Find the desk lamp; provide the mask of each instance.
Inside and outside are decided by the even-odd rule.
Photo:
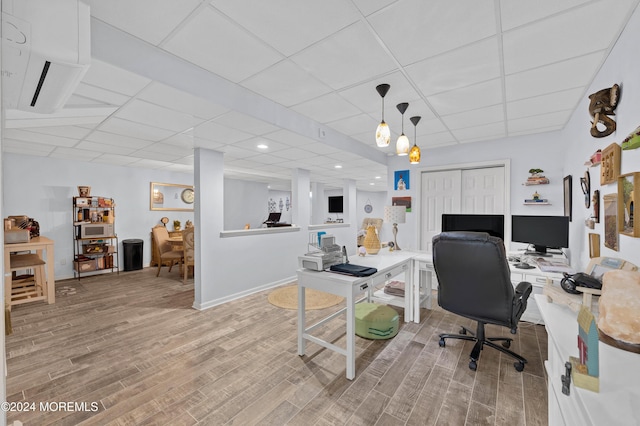
[[[406,206],[401,206],[394,205],[392,206],[384,206],[384,221],[387,222],[393,223],[394,247],[395,250],[401,250],[397,243],[397,235],[398,229],[397,227],[398,223],[405,223],[406,217]]]

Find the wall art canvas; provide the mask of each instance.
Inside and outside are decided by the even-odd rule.
[[[394,171],[394,190],[410,190],[410,170],[402,170],[400,171]]]
[[[411,197],[392,197],[392,205],[401,206],[405,206],[406,208],[406,212],[408,213],[412,211],[411,208]]]
[[[618,252],[619,248],[618,242],[619,238],[617,227],[617,194],[608,194],[603,196],[604,214],[604,246]]]

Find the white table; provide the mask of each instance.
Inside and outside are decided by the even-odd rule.
[[[381,252],[377,255],[361,257],[351,256],[351,263],[363,266],[373,267],[377,269],[376,273],[367,277],[356,277],[329,272],[301,269],[297,270],[298,282],[298,355],[303,356],[305,351],[306,340],[310,341],[346,356],[346,378],[352,380],[355,376],[355,303],[365,300],[375,301],[373,294],[374,288],[397,275],[405,272],[405,297],[403,302],[405,310],[405,321],[408,321],[412,314],[414,282],[414,259],[416,253],[405,251],[396,251],[392,252]],[[310,288],[345,297],[346,301],[346,307],[332,314],[313,325],[306,327],[305,312],[305,288]],[[346,311],[346,348],[340,347],[310,334],[313,330],[331,320]],[[363,293],[367,294],[360,299],[356,298]]]

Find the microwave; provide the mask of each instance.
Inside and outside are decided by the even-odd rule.
[[[78,238],[103,238],[116,236],[114,234],[114,224],[110,223],[102,222],[97,222],[95,223],[82,223],[78,228]]]

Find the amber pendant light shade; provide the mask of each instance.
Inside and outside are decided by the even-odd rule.
[[[409,104],[407,103],[401,103],[397,105],[397,108],[400,112],[402,116],[402,130],[401,134],[398,139],[396,145],[396,151],[397,155],[402,156],[408,155],[410,147],[410,143],[408,138],[404,133],[404,114]]]
[[[417,125],[421,118],[420,116],[415,116],[410,118],[410,120],[414,126],[414,144],[409,153],[410,164],[419,164],[420,162],[421,154],[420,149],[417,145]]]
[[[382,118],[380,123],[377,127],[375,137],[377,146],[382,148],[387,147],[390,143],[390,130],[388,125],[384,120],[384,98],[390,88],[390,84],[381,84],[376,87],[377,92],[381,96],[382,100]]]

